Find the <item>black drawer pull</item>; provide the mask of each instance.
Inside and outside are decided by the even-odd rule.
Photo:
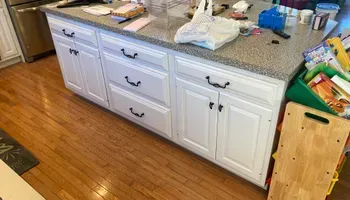
[[[133,56],[131,55],[129,55],[125,53],[125,49],[121,49],[121,51],[122,51],[124,56],[129,57],[127,58],[135,59],[138,54],[136,53],[135,52]]]
[[[134,115],[141,118],[144,116],[144,113],[139,114],[134,112],[133,113],[133,108],[129,108],[129,109],[133,115]]]
[[[212,109],[214,104],[214,102],[210,102],[209,104],[209,108]]]
[[[71,55],[73,53],[77,56],[79,52],[76,50],[70,48],[69,51]]]
[[[125,76],[126,81],[131,85],[137,87],[141,84],[141,81],[139,81],[135,84],[134,82],[130,82],[128,78],[128,76]]]
[[[219,85],[221,84],[216,83],[212,83],[210,82],[210,78],[208,75],[206,78],[209,84],[217,88],[224,88],[225,90],[226,86],[230,85],[230,82],[226,82],[224,86]]]
[[[62,29],[62,31],[64,34],[65,35],[68,37],[74,37],[75,33],[73,32],[70,34],[66,33],[66,30],[64,29]]]
[[[223,106],[223,105],[219,104],[218,109],[221,113]]]

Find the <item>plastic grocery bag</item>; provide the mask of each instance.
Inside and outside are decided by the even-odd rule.
[[[202,0],[198,8],[198,9],[195,13],[191,22],[187,23],[178,29],[174,39],[176,43],[192,43],[199,46],[210,49],[210,50],[214,50],[235,39],[239,34],[239,23],[231,19],[227,19],[222,17],[216,17],[212,16],[212,0],[209,0],[208,8],[205,12],[205,5],[207,0]]]

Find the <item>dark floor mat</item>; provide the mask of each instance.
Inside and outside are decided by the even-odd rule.
[[[20,175],[35,166],[39,163],[39,160],[33,156],[33,154],[27,150],[20,144],[14,139],[5,132],[4,130],[0,129],[0,159],[3,161],[18,174]]]

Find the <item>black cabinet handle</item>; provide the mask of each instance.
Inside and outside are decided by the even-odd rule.
[[[133,113],[133,108],[129,108],[129,109],[133,115],[134,115],[141,118],[144,116],[144,113],[139,114],[134,112]]]
[[[223,106],[223,105],[219,104],[218,109],[221,113]]]
[[[127,58],[135,59],[138,54],[136,53],[135,52],[133,56],[131,55],[129,55],[125,53],[125,49],[121,49],[121,51],[122,51],[124,56],[129,57]]]
[[[71,55],[73,53],[77,56],[79,52],[76,50],[70,48],[69,51]]]
[[[66,30],[64,29],[62,29],[63,34],[67,36],[68,37],[74,37],[75,33],[73,32],[70,34],[66,33]]]
[[[225,89],[227,85],[230,85],[230,82],[226,82],[224,86],[219,85],[221,84],[215,83],[210,82],[210,78],[208,75],[206,78],[209,84],[217,88],[224,88]]]
[[[211,102],[209,104],[209,108],[212,109],[214,104],[215,103]]]
[[[138,85],[141,84],[141,81],[139,81],[135,84],[134,82],[130,82],[128,78],[128,76],[125,76],[126,81],[131,85],[136,87],[140,86]]]

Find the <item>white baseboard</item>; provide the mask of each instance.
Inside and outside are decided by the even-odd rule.
[[[19,56],[3,61],[0,62],[0,69],[17,63],[22,62],[22,60],[20,56]]]

